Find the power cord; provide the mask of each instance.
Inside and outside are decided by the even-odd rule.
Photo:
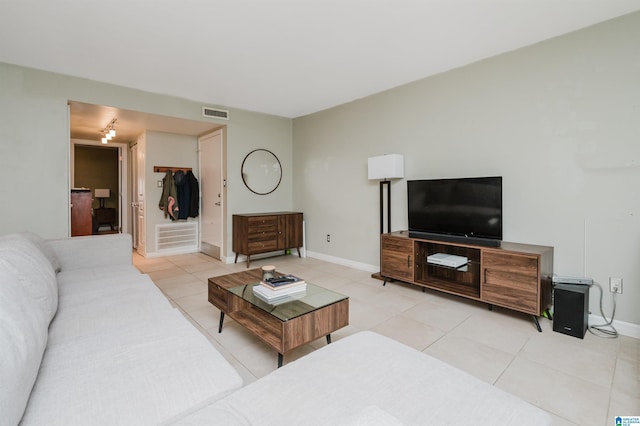
[[[593,284],[598,287],[600,291],[600,295],[599,306],[602,317],[606,322],[605,324],[601,324],[589,326],[589,332],[599,337],[608,338],[618,338],[618,332],[612,324],[615,315],[616,305],[616,297],[617,293],[613,293],[613,308],[611,318],[611,320],[607,320],[603,310],[603,290],[599,283],[594,281]],[[609,326],[610,330],[605,328]]]

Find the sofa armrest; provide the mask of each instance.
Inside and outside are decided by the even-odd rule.
[[[132,265],[132,239],[130,234],[107,234],[109,235],[78,237],[60,239],[46,240],[55,253],[60,263],[61,271],[68,270],[106,266],[127,265]]]

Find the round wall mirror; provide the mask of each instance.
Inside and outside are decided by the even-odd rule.
[[[241,171],[243,182],[249,190],[259,195],[265,195],[274,191],[280,184],[282,177],[282,171],[281,164],[277,156],[270,151],[265,149],[255,149],[245,156],[241,167]]]

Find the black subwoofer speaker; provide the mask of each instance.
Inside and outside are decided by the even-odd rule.
[[[589,286],[585,285],[575,285],[558,283],[554,286],[554,294],[553,330],[557,332],[580,338],[584,338],[588,325],[589,301]]]

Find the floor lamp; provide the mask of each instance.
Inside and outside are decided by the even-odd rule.
[[[397,154],[391,154],[380,156],[368,158],[368,180],[380,180],[380,234],[385,233],[384,228],[384,188],[386,185],[387,193],[387,232],[391,232],[391,196],[390,179],[396,179],[404,177],[403,155]]]

